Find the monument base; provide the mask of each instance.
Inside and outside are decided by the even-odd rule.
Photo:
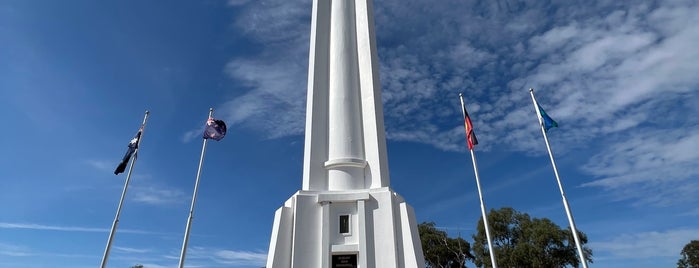
[[[382,188],[351,191],[300,191],[295,194],[276,212],[266,268],[355,267],[365,268],[374,267],[389,268],[393,267],[424,268],[425,264],[413,209],[405,202],[403,198],[389,188]]]

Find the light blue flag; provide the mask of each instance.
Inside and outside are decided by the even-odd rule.
[[[541,106],[537,103],[538,108],[541,116],[543,120],[543,125],[546,132],[551,128],[554,127],[558,127],[558,123],[555,121],[550,117],[547,114]]]

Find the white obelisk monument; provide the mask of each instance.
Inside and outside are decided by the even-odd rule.
[[[378,70],[379,70],[375,40],[372,0],[314,0],[312,12],[305,141],[305,150],[302,189],[296,193],[276,211],[266,268],[298,268],[359,267],[363,268],[424,267],[424,259],[413,209],[396,193],[390,188],[388,166]]]

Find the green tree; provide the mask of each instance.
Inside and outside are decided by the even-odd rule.
[[[699,240],[693,240],[685,245],[681,252],[681,258],[677,261],[678,268],[699,268]]]
[[[427,268],[464,268],[467,260],[473,261],[473,256],[470,252],[470,244],[460,237],[456,238],[449,238],[446,232],[437,229],[434,222],[424,222],[418,225],[419,232]]]
[[[498,265],[504,267],[518,267],[522,268],[535,267],[547,267],[556,268],[569,266],[578,267],[580,263],[571,230],[564,230],[548,219],[531,218],[528,214],[519,212],[508,207],[497,210],[491,209],[487,216],[489,222],[494,251]],[[477,234],[473,236],[474,263],[479,267],[492,267],[487,243],[487,239],[482,219],[478,219]],[[583,245],[583,251],[588,262],[592,262],[592,250]],[[587,244],[587,238],[584,233],[578,232],[582,245]]]

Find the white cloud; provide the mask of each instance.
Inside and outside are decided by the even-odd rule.
[[[202,247],[190,247],[188,250],[188,259],[191,259],[194,264],[200,263],[204,266],[208,266],[203,261],[211,261],[219,265],[236,266],[263,266],[266,262],[267,254],[260,251],[231,250]]]
[[[191,141],[198,137],[202,137],[201,136],[203,132],[203,128],[196,128],[198,129],[193,129],[184,133],[182,136],[181,141],[184,143],[190,142]]]
[[[228,101],[218,108],[221,117],[232,125],[238,124],[258,131],[268,138],[275,138],[292,135],[297,135],[303,132],[304,120],[308,46],[310,23],[310,1],[289,1],[273,0],[271,1],[257,1],[245,6],[235,24],[241,30],[253,41],[261,44],[261,54],[253,57],[232,59],[226,66],[225,72],[250,91]]]
[[[2,255],[14,257],[22,257],[35,255],[29,249],[23,246],[20,246],[12,244],[0,243],[0,255]]]
[[[694,167],[699,160],[699,150],[699,128],[693,129],[661,130],[643,130],[631,137],[625,137],[620,141],[591,158],[584,168],[588,173],[595,175],[599,179],[583,184],[583,186],[595,186],[616,191],[620,199],[636,198],[644,200],[644,204],[649,203],[656,205],[668,205],[675,202],[686,202],[696,200],[699,195],[699,182],[693,179],[699,177],[699,170]]]
[[[692,209],[680,215],[685,216],[699,216],[699,207],[698,207],[694,209]]]
[[[266,261],[267,257],[267,253],[245,251],[223,250],[217,250],[214,255],[219,258],[218,259],[221,263],[225,264],[238,265],[263,265]]]
[[[48,225],[25,223],[14,223],[0,222],[0,228],[7,229],[20,229],[41,230],[58,231],[81,232],[108,232],[109,230],[105,228],[78,227],[72,226],[62,226]]]
[[[274,138],[291,135],[303,134],[305,103],[305,81],[300,77],[305,77],[302,65],[297,63],[292,59],[281,58],[273,63],[260,60],[246,60],[240,59],[232,61],[226,66],[226,72],[232,77],[241,81],[252,90],[241,96],[229,101],[218,109],[221,114],[231,125],[242,124],[262,132],[269,138]]]
[[[176,189],[170,189],[164,186],[136,186],[132,188],[133,196],[134,201],[153,205],[157,205],[177,203],[185,202],[187,200],[187,196],[180,190]]]
[[[113,248],[117,251],[123,252],[126,253],[147,253],[152,251],[149,249],[142,249],[136,248],[124,247],[114,246]]]
[[[52,257],[71,258],[69,259],[82,258],[90,258],[94,259],[96,256],[92,255],[78,254],[69,254],[50,252],[40,252],[33,250],[28,247],[20,245],[3,243],[0,242],[0,256],[21,257],[31,257],[33,258],[50,256]]]
[[[254,3],[244,7],[243,11],[237,18],[235,25],[253,39],[262,43],[266,46],[280,45],[284,46],[301,40],[308,45],[308,34],[310,26],[311,4],[310,0],[289,1],[279,0],[268,0],[264,1],[254,1]],[[273,52],[278,55],[289,55],[282,51]]]
[[[649,232],[619,235],[607,241],[601,242],[592,242],[588,245],[595,250],[596,255],[615,258],[630,258],[634,259],[643,258],[672,257],[678,257],[684,245],[694,239],[698,238],[699,229],[676,229],[674,230],[668,230],[660,232]]]
[[[111,171],[115,168],[117,163],[113,161],[97,160],[94,159],[90,159],[85,161],[88,165],[98,170],[105,171]]]
[[[237,6],[244,5],[250,2],[252,0],[228,0],[228,4],[231,6]]]
[[[45,225],[41,224],[27,223],[18,223],[0,222],[0,229],[19,229],[38,230],[53,231],[76,232],[109,232],[109,229],[105,228],[82,227],[72,226]],[[163,234],[159,233],[141,230],[127,229],[120,229],[119,231],[120,233],[143,234]]]
[[[565,37],[572,44],[562,49],[543,49],[535,44],[535,51],[542,52],[544,61],[527,77],[522,79],[541,88],[556,88],[551,97],[558,102],[557,117],[564,119],[578,118],[578,111],[586,111],[585,124],[613,124],[614,122],[599,122],[613,114],[622,113],[633,106],[653,99],[658,95],[674,92],[686,92],[699,84],[695,75],[699,70],[699,54],[691,45],[699,40],[699,29],[688,24],[677,30],[671,35],[662,35],[640,22],[648,20],[653,14],[648,14],[642,6],[636,9],[614,12],[602,19],[591,18],[580,26],[575,23],[556,28],[542,35],[531,38],[529,43],[538,44],[540,40],[550,40],[551,32],[572,32]],[[699,20],[688,17],[674,17],[673,20]],[[684,7],[676,7],[677,16],[682,16]],[[654,25],[664,23],[660,21],[652,21]],[[605,134],[601,129],[591,129]],[[638,111],[645,113],[652,111]],[[569,37],[575,33],[575,37]]]

